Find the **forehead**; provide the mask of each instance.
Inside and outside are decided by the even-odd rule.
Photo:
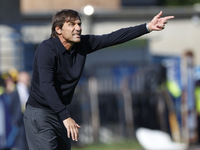
[[[68,17],[66,20],[66,22],[81,22],[81,21],[79,17],[74,17],[76,18],[72,17]]]

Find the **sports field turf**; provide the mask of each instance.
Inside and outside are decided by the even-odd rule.
[[[72,146],[72,150],[142,150],[142,148],[138,142],[133,140],[124,140],[124,141],[112,143],[113,144],[94,144],[83,146]]]

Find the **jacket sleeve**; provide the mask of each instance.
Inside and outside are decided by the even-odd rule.
[[[118,30],[110,33],[109,34],[97,35],[87,35],[82,39],[87,40],[87,41],[90,46],[89,50],[88,48],[88,53],[90,53],[103,48],[111,46],[118,44],[120,44],[128,41],[134,39],[147,33],[149,33],[146,27],[146,24],[142,24],[137,26],[132,27],[124,28]]]

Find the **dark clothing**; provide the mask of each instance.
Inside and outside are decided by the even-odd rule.
[[[13,146],[14,144],[14,140],[16,136],[15,131],[16,131],[12,124],[12,118],[10,112],[9,106],[10,104],[10,99],[8,95],[7,94],[4,94],[0,95],[0,132],[0,149],[5,150],[10,150]]]
[[[81,42],[74,44],[71,52],[67,51],[58,38],[51,38],[41,43],[35,53],[33,71],[31,87],[30,95],[27,103],[34,107],[53,110],[54,113],[59,114],[62,120],[67,119],[70,115],[66,107],[71,102],[74,92],[76,86],[79,80],[84,67],[85,62],[87,54],[106,47],[122,43],[138,37],[144,34],[148,33],[146,26],[146,23],[138,26],[120,29],[120,30],[107,34],[96,36],[98,35],[81,35]]]
[[[28,150],[28,146],[26,140],[25,131],[24,129],[23,114],[22,112],[20,99],[18,91],[17,90],[11,93],[10,94],[10,102],[11,100],[9,107],[12,119],[12,124],[15,128],[17,132],[16,131],[16,135],[14,139],[14,135],[13,138],[14,140],[15,138],[14,148],[17,150]]]
[[[25,127],[27,136],[27,141],[29,146],[29,150],[69,150],[71,149],[71,145],[70,140],[67,136],[67,131],[63,124],[61,119],[59,118],[57,114],[50,110],[40,109],[41,108],[36,108],[29,106],[27,106],[24,117]]]

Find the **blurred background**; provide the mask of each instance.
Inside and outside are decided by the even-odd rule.
[[[125,140],[137,141],[136,133],[139,128],[145,128],[153,130],[158,130],[169,134],[173,142],[182,142],[190,147],[195,145],[198,150],[198,145],[200,141],[200,43],[199,39],[200,35],[200,0],[99,0],[7,0],[0,0],[0,72],[1,76],[0,87],[0,148],[13,148],[21,150],[26,148],[18,148],[16,145],[24,145],[23,138],[16,144],[18,136],[23,137],[21,129],[23,127],[22,118],[25,100],[19,99],[28,95],[24,94],[16,99],[17,87],[21,80],[21,74],[25,73],[26,77],[22,76],[24,87],[28,90],[30,83],[34,53],[39,43],[50,37],[51,29],[51,17],[59,10],[67,8],[77,10],[80,14],[82,21],[83,34],[100,34],[109,33],[120,28],[138,25],[144,23],[148,23],[157,14],[162,10],[163,16],[174,15],[176,18],[169,21],[164,31],[158,32],[153,32],[136,39],[123,44],[104,49],[95,53],[88,55],[84,71],[75,93],[73,100],[69,108],[72,116],[82,127],[80,131],[80,141],[72,144],[76,147],[81,147],[96,143],[100,143],[109,144],[113,142]]]

